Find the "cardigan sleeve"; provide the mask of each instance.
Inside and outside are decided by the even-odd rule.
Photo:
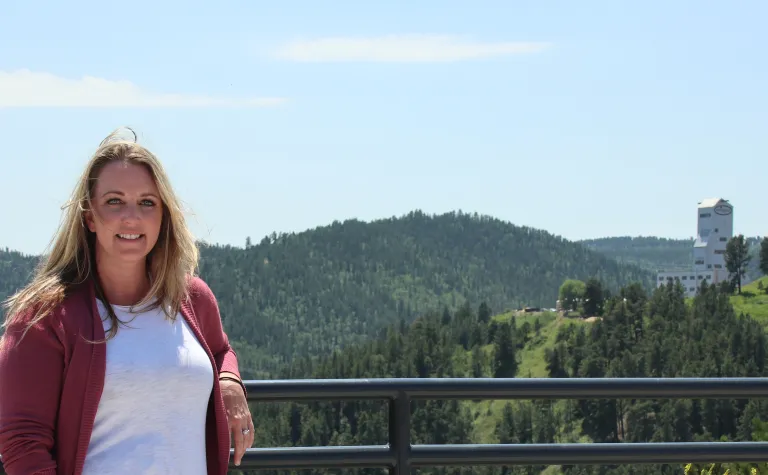
[[[7,475],[33,474],[38,475],[56,475],[57,465],[52,453],[64,367],[64,348],[61,330],[50,314],[30,328],[22,338],[27,323],[32,315],[31,311],[8,327],[0,342],[0,456]]]
[[[228,337],[224,330],[217,301],[211,289],[201,278],[193,277],[191,285],[191,292],[192,302],[200,324],[201,330],[212,353],[219,373],[227,372],[234,374],[239,380],[245,392],[245,387],[241,379],[236,353],[229,343]]]

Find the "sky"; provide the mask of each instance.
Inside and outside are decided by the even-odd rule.
[[[256,242],[269,233],[300,231],[350,218],[368,220],[399,216],[417,208],[432,214],[462,209],[545,230],[570,239],[625,235],[685,238],[695,235],[697,202],[710,197],[728,198],[734,206],[735,233],[767,235],[765,189],[768,153],[768,2],[688,0],[631,2],[601,1],[421,0],[417,1],[201,1],[127,2],[3,0],[0,8],[0,245],[32,255],[44,252],[59,223],[61,209],[97,144],[116,127],[127,125],[161,159],[187,209],[191,227],[199,240],[243,246],[247,236]]]

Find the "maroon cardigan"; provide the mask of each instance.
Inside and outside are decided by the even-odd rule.
[[[81,475],[104,382],[106,363],[106,344],[91,344],[84,340],[98,341],[106,337],[97,308],[93,283],[89,281],[73,289],[52,313],[30,329],[18,345],[23,329],[31,314],[22,315],[21,323],[8,327],[0,345],[0,455],[7,475]],[[181,307],[181,313],[209,356],[216,373],[229,372],[239,376],[237,358],[224,333],[216,299],[207,284],[199,278],[191,278],[189,286],[190,299]],[[209,475],[224,475],[227,471],[231,444],[229,427],[218,378],[215,376],[207,413],[206,434],[207,469]]]

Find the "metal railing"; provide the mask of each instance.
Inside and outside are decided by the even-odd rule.
[[[588,379],[577,378],[547,379],[518,378],[512,379],[474,378],[397,379],[278,380],[247,381],[249,401],[303,401],[385,399],[389,401],[389,444],[379,446],[298,447],[248,449],[238,469],[282,469],[387,467],[392,475],[410,475],[410,468],[433,466],[627,464],[710,462],[768,462],[768,443],[760,442],[535,444],[470,444],[412,445],[410,437],[411,417],[410,401],[428,399],[653,399],[690,398],[733,399],[768,398],[768,378],[610,378]]]
[[[274,380],[246,381],[249,401],[389,400],[389,441],[388,445],[362,446],[264,448],[248,449],[239,467],[230,464],[232,470],[331,468],[388,468],[392,475],[410,475],[411,468],[431,466],[629,464],[708,462],[768,462],[768,442],[636,443],[512,444],[470,444],[412,445],[410,435],[412,401],[428,399],[665,399],[677,398],[696,399],[743,399],[768,397],[768,378],[610,378],[588,379],[577,378],[549,379],[524,378],[506,379],[484,378],[450,378],[422,379],[391,379]]]

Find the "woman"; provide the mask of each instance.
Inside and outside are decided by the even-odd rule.
[[[5,333],[0,344],[0,456],[7,474],[83,474],[226,474],[231,442],[235,445],[234,462],[239,465],[246,448],[253,444],[253,426],[236,358],[224,332],[215,297],[207,285],[195,275],[199,254],[166,174],[155,156],[137,143],[132,130],[132,140],[121,139],[117,131],[104,140],[88,164],[76,188],[51,251],[28,286],[7,300]]]

